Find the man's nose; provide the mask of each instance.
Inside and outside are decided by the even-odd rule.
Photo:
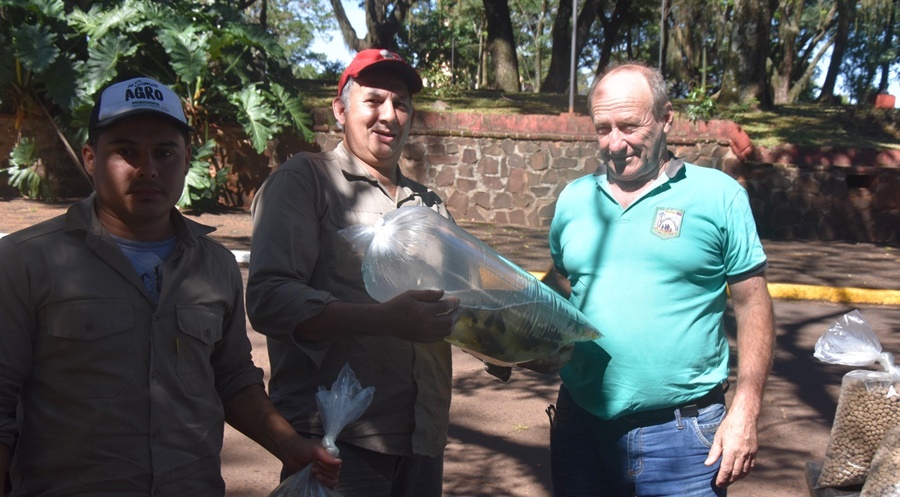
[[[142,177],[156,177],[158,173],[158,164],[150,152],[146,153],[138,153],[132,163],[132,165],[135,169],[138,175]]]
[[[626,143],[624,135],[618,128],[613,128],[608,135],[609,143],[608,145],[610,152],[614,152],[622,150],[626,147]]]
[[[386,122],[390,122],[396,119],[396,110],[393,104],[390,100],[387,100],[380,105],[379,119]]]

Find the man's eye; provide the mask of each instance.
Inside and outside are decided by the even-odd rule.
[[[597,128],[596,129],[596,133],[600,136],[605,136],[609,134],[611,130],[611,128],[607,127],[599,127]]]
[[[115,151],[116,154],[122,157],[130,157],[134,155],[134,153],[132,149],[128,148],[120,148]]]
[[[172,157],[174,154],[172,151],[163,149],[165,150],[159,150],[155,153],[158,158],[165,159]]]

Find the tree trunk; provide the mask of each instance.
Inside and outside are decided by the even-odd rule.
[[[599,15],[599,19],[603,27],[603,39],[600,57],[595,73],[599,75],[603,73],[611,60],[612,49],[618,41],[619,33],[624,24],[625,19],[632,4],[632,0],[616,0],[613,11],[608,18],[603,15]]]
[[[492,64],[494,71],[495,87],[506,92],[518,92],[520,87],[519,82],[518,63],[516,53],[516,45],[507,0],[483,0],[487,20],[488,46],[491,54]]]
[[[411,0],[365,0],[364,7],[366,18],[367,33],[365,39],[360,39],[348,18],[340,0],[331,0],[332,7],[346,46],[352,50],[359,51],[369,48],[385,48],[393,51],[397,50],[397,34],[406,20],[411,4]]]
[[[722,90],[719,95],[719,102],[726,104],[738,102],[761,108],[772,108],[772,101],[769,91],[766,63],[770,42],[770,29],[772,18],[770,7],[767,3],[756,0],[735,0],[734,5],[733,30],[731,43],[732,59],[724,74]]]
[[[890,53],[891,49],[894,45],[893,43],[894,35],[894,26],[896,19],[896,13],[900,0],[893,0],[891,7],[888,21],[884,38],[882,53]],[[889,85],[889,77],[891,62],[890,60],[883,60],[881,67],[881,76],[877,91],[879,93],[887,93]]]
[[[551,59],[547,74],[541,86],[541,93],[564,93],[568,91],[570,69],[572,4],[571,0],[560,0],[552,33]],[[600,0],[586,0],[577,18],[576,37],[576,61],[583,49],[600,7]]]
[[[800,26],[803,4],[803,0],[787,0],[779,6],[780,15],[779,30],[779,38],[782,48],[781,60],[776,67],[771,79],[771,84],[773,91],[775,104],[788,104],[791,85],[791,76],[793,72],[797,47],[797,39],[800,33]]]
[[[852,0],[835,0],[837,9],[838,23],[833,45],[831,58],[824,82],[819,96],[817,101],[821,103],[836,103],[837,99],[834,93],[835,86],[840,69],[849,35],[849,29],[854,15],[856,2]]]

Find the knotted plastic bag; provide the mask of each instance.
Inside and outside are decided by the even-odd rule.
[[[438,289],[460,300],[460,316],[446,340],[487,362],[501,366],[509,366],[553,355],[573,342],[597,339],[602,335],[578,309],[526,271],[508,260],[456,224],[424,206],[409,206],[387,213],[376,226],[354,225],[339,232],[363,255],[362,272],[367,291],[376,301],[385,302],[408,290]]]
[[[852,311],[833,324],[816,343],[814,356],[826,363],[854,366],[864,366],[879,365],[880,371],[862,370],[851,371],[843,376],[840,396],[822,471],[816,483],[816,488],[858,485],[865,482],[874,455],[888,430],[900,425],[900,370],[894,364],[893,354],[883,352],[880,343],[874,332],[858,311]]]
[[[337,436],[344,427],[358,419],[371,404],[374,393],[374,386],[363,388],[349,365],[345,363],[330,391],[321,385],[315,396],[325,433],[321,443],[332,456],[339,457],[339,450],[335,443]],[[287,478],[270,493],[268,497],[341,497],[340,493],[319,483],[311,473],[313,462],[303,469]]]

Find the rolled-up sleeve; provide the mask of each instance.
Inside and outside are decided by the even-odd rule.
[[[264,374],[263,370],[255,366],[252,360],[252,348],[247,336],[247,332],[244,308],[241,275],[236,265],[232,264],[230,272],[233,283],[229,286],[234,289],[231,312],[225,315],[223,321],[223,338],[216,344],[216,348],[211,360],[215,373],[215,386],[220,399],[226,400],[242,389],[250,385],[257,384],[264,385]]]

